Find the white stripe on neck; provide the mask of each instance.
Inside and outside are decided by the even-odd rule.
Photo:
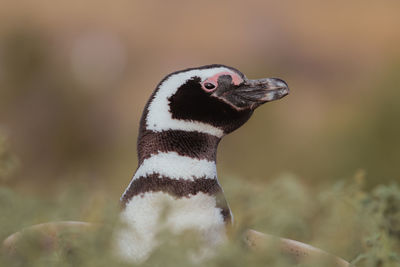
[[[156,173],[162,176],[168,177],[172,179],[181,179],[194,181],[197,178],[217,179],[217,175],[216,162],[202,159],[201,160],[179,155],[175,152],[169,152],[163,153],[159,152],[158,154],[154,154],[149,158],[144,160],[142,164],[138,168],[130,183],[122,196],[124,196],[134,180],[140,177],[145,177]]]
[[[230,69],[222,67],[216,67],[216,68],[193,70],[188,71],[175,74],[172,75],[168,78],[160,85],[158,90],[148,108],[148,114],[146,120],[146,129],[158,132],[166,130],[171,130],[194,131],[210,134],[221,138],[224,134],[223,130],[217,127],[201,122],[184,120],[173,119],[170,111],[168,99],[170,97],[175,93],[180,86],[193,77],[199,77],[202,81],[215,74],[223,71],[232,72]]]
[[[214,161],[202,160],[196,159],[186,156],[181,156],[175,152],[167,152],[165,153],[160,153],[153,155],[149,158],[144,160],[142,164],[139,167],[134,176],[134,179],[137,178],[146,176],[150,174],[157,173],[164,176],[168,177],[172,179],[179,179],[190,180],[194,181],[195,178],[199,178],[204,177],[212,179],[216,178],[216,165]]]

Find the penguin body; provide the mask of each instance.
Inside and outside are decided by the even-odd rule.
[[[288,87],[282,80],[276,79],[248,80],[239,70],[221,65],[209,65],[202,67],[184,70],[170,74],[160,82],[144,109],[140,125],[138,140],[138,168],[121,199],[124,208],[121,214],[121,220],[124,225],[116,235],[117,253],[126,260],[139,262],[145,260],[158,243],[157,234],[165,230],[178,234],[185,230],[195,230],[199,232],[209,250],[226,240],[226,226],[232,222],[232,215],[217,178],[216,163],[217,146],[222,137],[238,128],[248,120],[256,107],[266,102],[281,98],[288,93]],[[161,218],[164,210],[168,211],[165,218]]]

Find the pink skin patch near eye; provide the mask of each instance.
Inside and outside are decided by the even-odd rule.
[[[231,76],[233,84],[238,85],[243,82],[243,79],[237,74],[232,72],[224,71],[226,72],[222,72],[218,73],[211,77],[207,79],[202,83],[202,87],[204,91],[210,92],[214,90],[218,87],[218,80],[220,76],[227,75]],[[210,83],[214,85],[215,87],[211,89],[207,89],[204,85],[207,83]]]

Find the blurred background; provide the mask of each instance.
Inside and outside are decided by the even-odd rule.
[[[176,70],[215,63],[225,64],[239,69],[249,78],[278,77],[285,80],[291,88],[291,94],[282,100],[261,106],[244,127],[224,138],[220,145],[218,156],[219,177],[240,227],[251,226],[258,230],[307,242],[348,259],[355,259],[370,252],[373,266],[381,266],[382,258],[393,259],[394,247],[400,248],[400,187],[391,184],[400,180],[400,25],[400,1],[319,1],[315,0],[297,1],[134,1],[97,1],[0,0],[0,240],[25,226],[53,220],[77,220],[103,222],[118,213],[118,199],[128,184],[137,166],[136,143],[139,120],[146,101],[160,80],[166,75]],[[244,266],[231,252],[226,258],[227,266]],[[100,252],[90,259],[104,260],[104,251],[109,251],[108,247],[98,247]],[[387,245],[391,239],[396,245]]]
[[[222,184],[229,186],[231,176],[250,184],[264,184],[284,173],[293,173],[307,188],[353,178],[355,172],[365,172],[366,187],[400,180],[400,106],[398,102],[400,95],[400,1],[394,1],[215,1],[70,1],[28,0],[14,1],[1,0],[0,16],[0,156],[4,162],[0,170],[0,184],[22,195],[51,197],[76,185],[87,185],[91,193],[106,191],[109,198],[118,201],[136,168],[136,142],[139,120],[145,103],[159,81],[167,74],[180,69],[215,63],[225,64],[240,69],[248,78],[277,77],[284,79],[291,87],[291,94],[283,100],[262,106],[244,127],[224,139],[219,148],[218,165]]]

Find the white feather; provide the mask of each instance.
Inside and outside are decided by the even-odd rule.
[[[226,240],[225,227],[221,209],[216,207],[216,201],[215,196],[211,196],[200,192],[187,198],[175,198],[163,192],[149,192],[142,196],[135,196],[127,205],[125,209],[121,214],[121,220],[124,225],[115,235],[116,241],[116,253],[124,260],[134,262],[141,262],[147,259],[151,252],[162,241],[157,239],[157,234],[166,230],[174,234],[178,234],[185,230],[193,229],[198,231],[201,235],[206,243],[206,248],[211,251],[219,244]],[[160,218],[164,208],[169,210],[167,218]]]

